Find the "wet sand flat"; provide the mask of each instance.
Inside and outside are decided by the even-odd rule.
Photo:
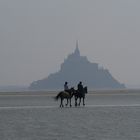
[[[86,96],[86,106],[76,107],[71,107],[59,108],[59,101],[57,102],[53,99],[57,92],[53,92],[53,93],[41,91],[42,92],[26,92],[6,93],[0,93],[0,139],[5,140],[67,140],[86,140],[84,139],[93,140],[140,140],[140,96],[139,92],[131,93],[132,92],[126,93],[122,92],[116,93],[103,92],[103,91],[99,93],[94,91]],[[74,105],[74,98],[71,103]]]

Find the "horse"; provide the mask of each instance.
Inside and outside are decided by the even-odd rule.
[[[83,101],[83,106],[85,106],[85,95],[88,91],[87,86],[83,88],[83,92],[80,93],[78,90],[75,90],[74,94],[75,100],[75,106],[78,106],[76,105],[80,106],[81,100],[82,97]],[[79,103],[77,105],[77,101],[79,97]]]
[[[72,87],[73,88],[68,89],[70,90],[64,91],[59,92],[55,98],[55,100],[58,100],[60,98],[61,99],[60,106],[60,107],[64,107],[63,102],[64,99],[67,99],[66,107],[67,106],[69,101],[70,101],[70,108],[72,106],[71,103],[71,98],[73,97],[74,93],[74,88]]]

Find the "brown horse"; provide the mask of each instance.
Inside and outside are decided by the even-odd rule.
[[[67,106],[69,101],[70,103],[70,108],[72,106],[71,103],[71,98],[73,97],[74,93],[74,88],[71,88],[67,91],[63,91],[59,92],[55,98],[55,100],[58,100],[60,98],[61,99],[60,106],[60,107],[64,107],[63,102],[64,99],[67,99],[66,107]]]

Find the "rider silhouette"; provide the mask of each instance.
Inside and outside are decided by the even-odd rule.
[[[64,91],[68,92],[69,90],[68,86],[68,82],[65,82],[64,87]]]
[[[81,80],[78,85],[77,84],[77,88],[80,95],[81,94],[83,93],[83,86]]]

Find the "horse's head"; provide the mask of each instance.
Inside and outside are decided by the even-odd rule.
[[[88,91],[87,87],[88,86],[84,87],[84,92],[87,93],[88,93]]]
[[[74,87],[71,87],[70,90],[71,93],[74,93],[75,90]]]
[[[72,96],[75,95],[76,91],[73,86],[72,88],[71,86],[70,91],[70,92]]]

